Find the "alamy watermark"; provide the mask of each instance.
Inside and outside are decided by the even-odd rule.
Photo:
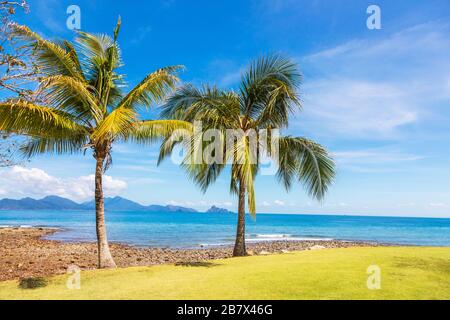
[[[66,21],[66,25],[69,30],[80,30],[81,28],[81,10],[79,6],[77,5],[71,5],[67,7],[66,13],[69,15]]]
[[[258,130],[252,129],[245,131],[241,129],[228,129],[224,130],[216,129],[211,129],[203,130],[203,126],[201,121],[195,121],[192,132],[182,129],[174,131],[169,139],[169,143],[176,144],[176,146],[171,154],[171,159],[173,163],[178,165],[182,164],[199,165],[203,164],[210,165],[218,164],[221,165],[227,164],[252,165],[260,164],[261,175],[275,175],[279,168],[279,143],[280,133],[278,129],[273,129],[269,130],[265,129]]]
[[[69,276],[66,282],[66,287],[70,290],[80,290],[81,288],[81,270],[78,266],[74,265],[70,265],[67,270],[67,273]]]
[[[366,24],[368,29],[371,30],[379,30],[382,28],[381,19],[381,8],[377,5],[370,5],[367,9],[367,13],[369,16],[367,19]]]
[[[367,272],[369,276],[367,279],[367,288],[370,290],[380,290],[381,288],[381,268],[376,265],[372,265],[368,267]]]
[[[382,28],[381,13],[381,9],[379,5],[372,4],[368,6],[366,12],[369,16],[366,21],[366,25],[369,30],[379,30]],[[67,7],[66,13],[69,15],[66,21],[66,25],[68,29],[73,30],[81,30],[81,9],[78,5],[74,5],[74,4]]]

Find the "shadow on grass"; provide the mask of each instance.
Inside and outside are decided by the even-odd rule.
[[[192,267],[202,267],[209,268],[219,266],[219,264],[210,262],[178,262],[180,263],[176,263],[175,266]]]
[[[47,280],[44,278],[38,277],[36,278],[25,278],[20,280],[19,283],[19,288],[26,290],[41,288],[46,287],[47,285]]]

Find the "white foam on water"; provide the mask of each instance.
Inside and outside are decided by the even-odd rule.
[[[232,243],[219,243],[207,244],[203,243],[198,245],[201,247],[216,247],[229,245]]]
[[[255,242],[261,242],[282,241],[331,241],[335,239],[329,238],[305,237],[302,237],[294,236],[290,234],[257,234],[255,235],[251,235],[251,238],[246,239],[246,241],[250,243]]]
[[[287,241],[332,241],[335,239],[327,238],[289,238],[281,239],[265,238],[261,238],[259,239],[246,239],[246,242],[252,243],[253,242],[268,242]]]
[[[255,234],[256,238],[272,238],[276,239],[281,238],[291,238],[294,236],[290,234]]]

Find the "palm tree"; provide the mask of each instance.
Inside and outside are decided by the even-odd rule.
[[[166,118],[176,118],[191,122],[202,121],[203,130],[212,129],[220,130],[221,134],[216,142],[226,161],[209,163],[192,161],[196,149],[191,147],[196,142],[192,139],[183,145],[188,151],[182,165],[204,192],[215,181],[231,159],[231,178],[230,191],[238,196],[238,218],[234,256],[246,256],[245,235],[246,200],[251,214],[256,215],[254,183],[257,174],[261,167],[261,157],[264,151],[261,144],[256,152],[252,149],[250,133],[256,133],[260,136],[260,129],[266,129],[267,137],[272,137],[278,146],[278,151],[270,145],[265,152],[278,163],[277,178],[289,192],[294,181],[297,180],[303,184],[311,197],[322,200],[334,177],[335,171],[334,162],[324,147],[306,138],[287,136],[276,136],[275,128],[283,129],[287,127],[290,113],[301,107],[297,93],[301,78],[296,65],[289,60],[277,55],[273,55],[254,61],[244,74],[238,91],[223,91],[216,87],[204,86],[199,89],[189,85],[179,88],[162,108],[162,116]],[[166,139],[161,148],[160,161],[170,154],[175,146],[180,143],[179,138],[174,136]],[[244,134],[232,143],[225,143],[230,140],[225,133],[227,129],[241,130]]]
[[[53,42],[45,40],[25,26],[14,25],[15,34],[32,47],[35,60],[42,74],[39,90],[43,103],[37,104],[18,99],[0,103],[0,130],[16,133],[32,137],[21,149],[28,157],[43,153],[70,154],[84,152],[90,148],[96,161],[95,172],[96,229],[98,244],[98,268],[112,268],[116,266],[110,252],[106,233],[102,176],[111,163],[111,150],[114,142],[134,141],[140,143],[150,142],[174,129],[189,125],[181,121],[163,120],[140,120],[139,111],[141,106],[150,106],[162,100],[174,87],[178,80],[176,73],[180,66],[162,68],[148,75],[134,88],[125,95],[121,90],[124,85],[124,75],[117,73],[117,69],[122,66],[120,49],[117,42],[120,26],[120,18],[112,36],[79,32],[75,44],[68,42]]]

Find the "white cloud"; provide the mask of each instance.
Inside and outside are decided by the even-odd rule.
[[[435,208],[447,208],[448,206],[447,204],[443,203],[430,203],[429,206]]]
[[[240,82],[242,74],[246,69],[246,66],[239,65],[233,61],[228,59],[215,59],[208,64],[206,72],[208,76],[214,80],[218,86],[226,88],[235,85]],[[216,75],[220,75],[219,77]]]
[[[143,26],[145,27],[140,27],[135,34],[135,37],[131,39],[131,43],[134,44],[138,44],[140,43],[147,38],[147,37],[152,31],[152,27],[150,26]]]
[[[233,203],[229,201],[206,201],[202,200],[198,201],[179,201],[171,200],[166,203],[169,205],[186,207],[195,208],[201,208],[198,210],[203,210],[209,208],[213,206],[222,207],[233,207]]]
[[[0,182],[6,191],[2,196],[15,197],[29,196],[34,197],[41,197],[51,195],[56,195],[78,201],[82,201],[92,199],[94,195],[94,175],[84,176],[73,178],[62,179],[50,175],[43,170],[36,168],[26,168],[17,166],[0,171]],[[103,175],[104,192],[106,196],[114,196],[119,194],[127,188],[127,183],[121,180],[115,179],[107,175]]]
[[[237,84],[241,79],[241,76],[243,72],[243,69],[237,69],[239,70],[232,71],[226,74],[220,79],[219,84],[220,86],[225,87],[226,87]]]
[[[406,207],[408,208],[417,207],[417,204],[414,202],[411,202],[407,203],[402,203],[397,205],[397,207],[401,208]]]
[[[274,203],[275,205],[280,206],[285,206],[285,202],[284,202],[280,200],[275,200]]]
[[[54,33],[61,32],[65,29],[64,28],[67,16],[66,13],[66,8],[63,8],[60,1],[56,0],[48,0],[44,1],[37,1],[32,8],[32,12],[34,11],[46,28]]]
[[[354,50],[360,47],[363,42],[364,41],[358,40],[351,40],[351,41],[338,45],[338,46],[314,53],[306,57],[305,60],[314,62],[314,61],[322,59],[330,59],[349,52],[349,51]]]
[[[171,200],[167,202],[167,205],[176,206],[182,206],[185,204],[174,200]]]
[[[302,89],[304,110],[297,123],[306,129],[326,135],[376,139],[399,138],[406,128],[419,124],[429,124],[430,118],[435,117],[437,107],[450,100],[450,88],[448,84],[448,75],[450,71],[450,61],[447,54],[450,50],[450,28],[448,24],[429,23],[410,28],[381,39],[356,39],[310,55],[300,59],[300,64],[306,72],[305,85]]]
[[[348,203],[344,202],[340,202],[338,203],[326,203],[325,202],[324,207],[331,208],[345,208],[351,206]]]
[[[356,80],[338,77],[326,79],[316,80],[305,87],[304,104],[307,108],[307,115],[315,127],[325,125],[327,130],[336,133],[362,136],[373,135],[392,136],[397,128],[415,122],[418,117],[419,110],[411,100],[409,92],[393,83],[381,82],[374,82],[363,80]]]
[[[121,164],[114,167],[116,168],[114,169],[128,171],[146,172],[155,173],[159,173],[160,171],[156,168],[150,164],[148,165],[136,165],[132,164],[128,165]]]
[[[369,164],[393,163],[402,162],[409,162],[416,161],[424,159],[424,157],[418,155],[407,153],[402,152],[388,148],[380,148],[376,149],[355,150],[334,152],[333,155],[340,164],[362,164],[360,163]]]

